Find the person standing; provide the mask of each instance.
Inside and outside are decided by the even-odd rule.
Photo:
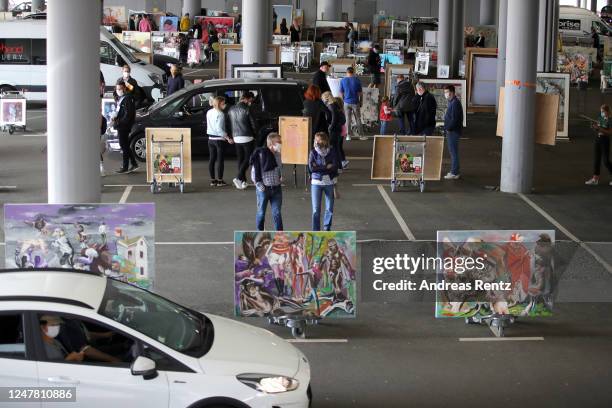
[[[388,96],[384,96],[382,100],[379,114],[380,126],[380,135],[386,135],[386,132],[388,124],[391,120],[392,116],[392,109],[391,109]]]
[[[322,131],[327,131],[326,108],[321,98],[321,91],[316,85],[310,85],[304,94],[303,111],[303,117],[311,117],[311,124],[312,134]]]
[[[300,42],[300,38],[301,28],[298,23],[298,19],[294,19],[292,24],[290,28],[291,43],[293,43]]]
[[[185,87],[185,82],[183,77],[181,68],[177,64],[173,64],[170,69],[170,77],[168,78],[167,89],[167,96],[169,96]]]
[[[338,155],[330,144],[329,138],[327,134],[323,132],[319,132],[315,134],[313,150],[309,153],[309,170],[312,176],[311,187],[312,215],[312,231],[321,231],[321,207],[323,195],[325,195],[325,205],[324,222],[323,227],[324,231],[331,231],[334,206],[334,186],[337,182],[338,172],[340,168],[340,164],[338,160]]]
[[[340,94],[343,99],[347,130],[347,140],[351,140],[351,123],[352,115],[354,115],[357,125],[357,130],[361,136],[360,139],[364,140],[366,139],[363,133],[362,125],[360,115],[360,109],[362,94],[362,86],[360,80],[354,76],[354,68],[350,66],[347,70],[347,76],[342,79],[340,85]]]
[[[141,32],[150,32],[152,31],[152,27],[150,21],[149,22],[149,17],[148,15],[144,15],[142,20],[140,21],[138,29]]]
[[[185,13],[185,15],[181,18],[180,25],[180,31],[183,32],[187,32],[189,29],[191,24],[190,21],[190,15],[189,13]]]
[[[612,164],[610,161],[610,137],[612,134],[612,117],[610,107],[605,104],[600,107],[600,115],[598,124],[593,124],[592,127],[597,133],[594,143],[594,170],[592,178],[585,183],[587,185],[598,185],[599,183],[601,165],[602,159],[604,165],[608,170],[608,171],[612,176]],[[612,180],[610,184],[612,187]]]
[[[355,30],[354,26],[351,22],[346,24],[347,32],[347,41],[349,44],[349,52],[354,54],[354,50],[355,42],[357,39],[357,34]]]
[[[122,167],[116,173],[121,174],[134,172],[139,168],[134,154],[130,146],[129,136],[135,120],[136,109],[133,97],[127,91],[126,85],[122,80],[116,84],[117,105],[116,114],[113,120],[113,125],[118,133],[120,146],[122,150]]]
[[[233,143],[233,141],[226,131],[226,122],[224,110],[226,105],[224,97],[217,96],[213,98],[212,109],[208,110],[206,115],[207,123],[208,145],[209,151],[209,172],[211,180],[210,186],[217,187],[227,186],[223,179],[224,169],[224,148],[226,143]]]
[[[451,171],[443,178],[450,180],[460,179],[459,143],[463,129],[463,108],[459,99],[456,95],[454,85],[447,85],[444,89],[444,96],[448,102],[448,106],[444,118],[444,128],[447,140],[447,144],[451,160]]]
[[[404,135],[414,133],[414,122],[413,118],[415,107],[415,91],[411,81],[400,74],[397,78],[398,81],[395,95],[392,104],[399,121],[400,133]]]
[[[257,206],[256,221],[256,227],[259,232],[265,230],[265,214],[269,202],[276,231],[283,231],[282,212],[281,213],[282,203],[282,172],[281,149],[282,144],[280,135],[277,133],[271,133],[267,135],[266,146],[255,150],[250,160],[252,168],[251,173],[251,177],[256,187]]]
[[[327,80],[327,74],[331,65],[326,61],[325,61],[320,64],[319,70],[313,75],[312,84],[318,87],[322,94],[326,92],[331,91],[329,84]]]
[[[289,35],[289,29],[287,26],[287,22],[286,18],[284,18],[281,20],[280,29],[280,34],[283,35]]]
[[[122,69],[122,77],[119,81],[125,83],[127,93],[131,95],[133,98],[136,108],[142,107],[147,101],[147,97],[143,89],[139,86],[137,82],[131,75],[131,70],[130,66],[126,64]]]
[[[322,99],[325,104],[327,109],[326,113],[327,117],[328,129],[327,135],[328,135],[329,144],[334,148],[335,154],[337,154],[342,169],[346,168],[348,164],[343,148],[342,129],[346,122],[346,119],[339,101],[338,98],[334,98],[331,92],[326,92],[322,95]]]
[[[246,172],[249,166],[249,161],[255,146],[255,140],[257,125],[250,108],[254,100],[254,94],[247,90],[241,97],[239,103],[231,107],[229,111],[229,120],[233,139],[236,149],[238,164],[238,171],[237,175],[233,180],[233,184],[237,189],[242,190],[247,188]]]
[[[378,45],[375,45],[370,49],[367,61],[368,67],[373,76],[372,82],[369,85],[370,88],[376,88],[380,85],[381,81],[381,59],[380,55],[378,51]]]
[[[104,115],[101,114],[100,140],[100,149],[101,147],[100,156],[100,173],[101,177],[105,177],[106,175],[104,165],[103,153],[104,154],[106,150],[106,145],[104,139],[103,141],[104,135],[105,135],[107,130],[108,124],[107,120]]]
[[[129,31],[136,31],[136,24],[135,17],[137,17],[133,14],[131,14],[129,20]]]
[[[196,40],[201,41],[202,37],[202,28],[200,22],[194,20],[194,22],[190,30],[190,36],[191,38]],[[200,46],[199,42],[197,46]]]
[[[423,135],[432,136],[435,129],[436,123],[436,116],[437,104],[434,96],[429,93],[422,82],[416,84],[416,91],[417,95],[415,98],[416,102],[415,125],[414,133],[417,135]]]
[[[483,48],[485,47],[485,38],[482,32],[479,32],[475,42],[474,47]]]

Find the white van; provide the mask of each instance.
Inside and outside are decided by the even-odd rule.
[[[0,91],[11,90],[23,90],[27,99],[31,101],[46,101],[46,37],[46,20],[30,20],[28,21],[12,21],[0,23]],[[108,88],[112,88],[115,83],[122,75],[122,66],[127,63],[131,68],[131,75],[153,100],[159,99],[163,85],[163,71],[155,66],[145,63],[138,59],[113,35],[107,31],[104,27],[100,27],[100,69],[103,74]]]
[[[612,28],[606,23],[595,13],[587,9],[571,6],[561,6],[559,13],[559,32],[564,43],[571,44],[587,45],[592,46],[593,43],[591,31],[593,27],[600,36],[612,36]]]

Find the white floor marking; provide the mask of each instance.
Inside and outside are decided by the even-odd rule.
[[[26,137],[47,137],[47,133],[28,133],[24,134],[19,134],[19,136]],[[15,133],[16,136],[19,133]]]
[[[400,227],[409,241],[414,241],[417,240],[401,216],[398,210],[394,204],[386,191],[382,185],[378,185],[378,189],[381,195],[388,206],[390,210],[396,219]]]
[[[150,187],[150,185],[148,184],[105,184],[104,187]]]
[[[124,204],[126,203],[130,193],[131,193],[133,187],[131,186],[127,186],[119,202],[120,204]]]
[[[544,337],[484,337],[480,338],[459,338],[458,341],[461,342],[480,342],[503,341],[544,341]]]
[[[17,188],[17,186],[0,186],[0,190],[13,190]]]
[[[600,263],[608,273],[612,274],[612,266],[592,249],[584,242],[580,240],[544,210],[523,194],[519,193],[519,197],[540,214],[564,234],[570,238],[573,241],[578,244],[593,257],[596,261]]]
[[[165,245],[169,246],[176,245],[227,245],[232,245],[235,243],[233,242],[156,242],[156,245]]]
[[[356,187],[373,187],[384,186],[381,184],[375,184],[372,183],[368,184],[354,184],[351,186]]]
[[[286,339],[287,342],[292,343],[348,343],[348,339]]]
[[[39,115],[28,117],[27,116],[27,120],[34,120],[44,118],[48,116],[45,114],[43,115]]]
[[[184,76],[192,76],[196,73],[201,72],[215,70],[213,69],[208,69],[204,68],[206,69],[197,69],[189,72],[185,72]]]

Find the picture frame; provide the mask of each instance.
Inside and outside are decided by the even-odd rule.
[[[416,65],[415,71],[419,74],[424,76],[428,76],[429,68],[430,54],[426,52],[417,52],[415,61]]]
[[[331,66],[331,74],[337,77],[342,77],[346,76],[346,73],[349,67],[355,68],[355,60],[348,58],[340,58],[336,59],[332,59],[328,60],[328,61]]]
[[[284,18],[286,24],[287,30],[292,25],[293,15],[293,6],[289,5],[272,5],[273,16],[272,14],[273,34],[276,35],[282,35],[281,28],[281,24]]]
[[[239,65],[243,63],[243,44],[233,44],[229,45],[221,44],[219,52],[219,79],[231,78],[232,74],[232,65]],[[267,61],[263,62],[266,64],[272,64],[276,65],[281,64],[281,46],[276,44],[269,44],[268,46]]]
[[[26,126],[26,98],[4,98],[0,100],[0,125],[3,126],[7,125],[22,126]]]
[[[437,78],[440,79],[447,79],[449,78],[450,70],[450,66],[448,65],[438,65],[437,68]]]
[[[101,99],[101,115],[104,116],[107,122],[107,134],[117,134],[116,130],[111,128],[111,124],[113,117],[116,112],[116,101],[111,97],[106,97]]]
[[[444,96],[444,87],[447,85],[454,85],[456,94],[461,102],[463,109],[463,127],[467,127],[467,108],[466,80],[462,79],[427,79],[426,78],[418,80],[427,86],[429,91],[436,99],[438,108],[436,112],[436,125],[443,125],[446,111],[447,102]]]
[[[414,65],[410,64],[394,65],[396,64],[390,64],[385,66],[385,89],[384,96],[392,97],[394,93],[395,86],[397,85],[396,78],[399,74],[406,75],[411,75],[414,71]]]
[[[570,97],[570,74],[566,73],[537,73],[536,88],[536,93],[551,94],[559,94],[560,98],[559,107],[559,113],[557,127],[557,139],[569,139],[569,119]]]
[[[236,64],[232,66],[232,78],[247,78],[251,79],[255,78],[260,79],[278,79],[283,77],[282,68],[282,64]]]
[[[496,69],[494,75],[491,71],[488,75],[479,75],[479,78],[475,78],[475,62],[480,61],[476,58],[492,58],[497,59],[497,49],[493,48],[479,48],[469,47],[465,49],[466,55],[466,64],[465,75],[467,82],[467,112],[495,112],[495,106],[496,92],[494,92],[485,99],[490,100],[492,96],[492,103],[486,104],[480,103],[481,88],[479,85],[483,83],[489,86],[482,91],[486,93],[491,88],[496,89],[497,85],[496,80]],[[478,97],[474,102],[475,84],[478,88],[476,93]],[[492,84],[492,77],[495,77],[495,85]]]

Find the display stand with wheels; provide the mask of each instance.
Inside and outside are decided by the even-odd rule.
[[[157,164],[153,166],[153,179],[151,183],[151,192],[154,194],[160,191],[163,184],[169,184],[171,187],[178,186],[181,193],[184,193],[184,167],[180,164],[184,163],[184,145],[183,136],[182,134],[179,141],[156,140],[154,134],[151,140],[150,160]],[[165,146],[155,146],[158,145],[179,145],[179,155],[172,158],[172,163],[161,163],[159,158],[155,159],[155,150],[161,151]],[[164,169],[167,169],[173,172],[164,171]],[[175,180],[169,182],[169,178]],[[174,169],[178,169],[178,171],[173,171]]]
[[[304,313],[276,315],[272,314],[268,316],[268,322],[272,325],[284,326],[290,329],[293,337],[297,339],[302,339],[306,338],[306,326],[317,325],[321,319],[321,317],[305,312]]]
[[[191,162],[191,140],[190,129],[158,128],[146,128],[147,170],[147,181],[150,185],[151,191],[154,194],[160,192],[164,184],[173,187],[177,187],[182,194],[185,189],[185,184],[191,182],[192,175]]]
[[[2,91],[0,94],[0,131],[7,132],[12,135],[17,130],[26,131],[26,99],[22,92],[16,91]]]
[[[394,163],[392,167],[393,173],[391,183],[391,191],[395,192],[404,185],[404,182],[410,181],[413,185],[418,187],[421,193],[425,191],[425,183],[423,170],[425,165],[426,147],[427,140],[425,135],[421,141],[399,141],[396,135],[393,142],[393,157]]]

